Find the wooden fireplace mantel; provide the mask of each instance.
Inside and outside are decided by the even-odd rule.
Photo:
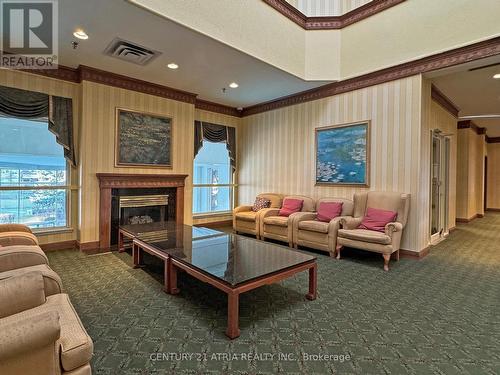
[[[99,181],[100,197],[99,245],[100,249],[106,249],[110,248],[111,214],[111,209],[112,189],[127,188],[176,188],[176,222],[182,224],[184,221],[184,192],[185,180],[188,175],[182,174],[135,174],[113,173],[97,173],[96,175]]]

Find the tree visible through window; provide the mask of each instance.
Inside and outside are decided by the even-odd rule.
[[[194,161],[194,176],[193,180],[194,184],[193,195],[193,214],[224,212],[232,210],[232,174],[229,156],[225,143],[214,143],[205,140]]]
[[[0,223],[22,223],[34,228],[44,228],[63,227],[67,226],[67,209],[68,185],[67,166],[63,151],[63,147],[57,143],[55,135],[49,131],[47,122],[0,117]]]

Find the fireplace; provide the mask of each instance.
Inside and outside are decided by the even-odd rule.
[[[100,249],[108,249],[117,243],[118,226],[124,224],[158,221],[175,221],[182,224],[184,215],[184,182],[187,175],[162,175],[118,174],[98,173],[100,192],[100,219],[99,226],[100,232],[99,245]]]

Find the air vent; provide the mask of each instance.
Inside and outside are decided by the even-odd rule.
[[[104,52],[106,55],[114,57],[124,61],[140,65],[145,65],[161,54],[161,53],[135,43],[118,38],[115,38],[107,47]]]

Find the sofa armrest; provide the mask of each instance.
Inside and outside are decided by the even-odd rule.
[[[9,271],[15,269],[32,266],[43,264],[48,264],[48,259],[39,246],[23,246],[19,245],[15,246],[0,247],[0,272]]]
[[[396,232],[401,232],[403,229],[403,227],[401,223],[397,222],[392,222],[385,225],[385,234],[391,237],[392,237],[393,233]]]
[[[0,362],[15,357],[29,355],[30,352],[48,345],[53,344],[58,340],[60,333],[59,314],[55,311],[49,311],[25,318],[13,316],[0,320],[0,332],[2,332],[2,338],[0,341]]]
[[[341,225],[342,229],[346,229],[350,230],[351,229],[355,229],[361,224],[362,220],[362,218],[346,217],[341,217],[340,222],[340,227]]]
[[[7,232],[23,232],[32,233],[31,229],[27,226],[22,224],[0,224],[0,233]]]
[[[258,211],[259,216],[261,220],[265,218],[265,217],[274,216],[278,216],[280,211],[280,209],[276,208],[266,208]]]
[[[29,272],[24,274],[7,278],[7,279],[0,280],[0,318],[6,317],[40,306],[46,302],[43,276],[40,272]]]
[[[234,207],[233,214],[235,214],[239,212],[251,211],[252,207],[253,206],[246,205],[242,205],[235,208]]]
[[[37,237],[33,234],[29,232],[19,231],[12,231],[10,232],[0,232],[0,245],[4,246],[23,245],[38,245],[38,241]]]

